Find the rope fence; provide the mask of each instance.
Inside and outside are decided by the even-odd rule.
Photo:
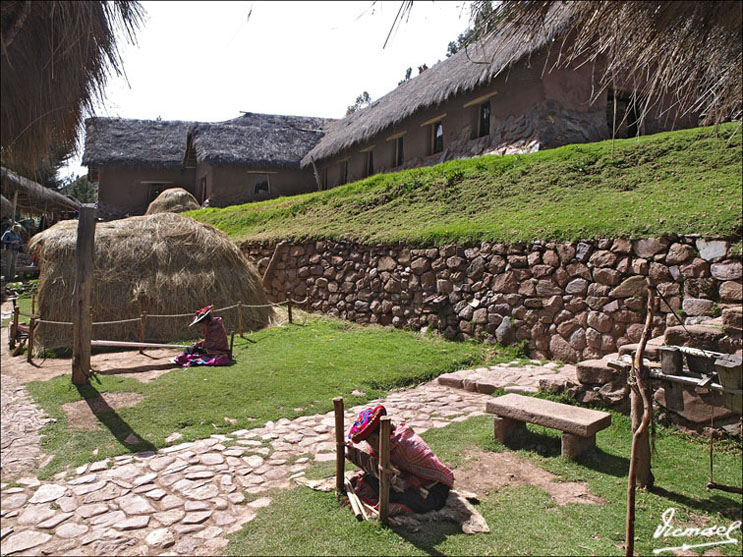
[[[267,304],[243,304],[239,302],[230,306],[211,310],[215,313],[219,313],[231,310],[237,308],[244,308],[248,309],[253,308],[280,307],[290,303],[301,306],[307,303],[308,298],[301,300],[296,300],[289,298],[281,302],[274,302]],[[61,325],[69,326],[74,324],[71,322],[65,322],[42,319],[40,315],[30,314],[18,311],[18,315],[35,320],[36,324]],[[93,326],[111,325],[140,322],[142,317],[110,321],[92,322]],[[193,312],[188,313],[176,314],[146,314],[146,318],[174,318],[193,317]]]

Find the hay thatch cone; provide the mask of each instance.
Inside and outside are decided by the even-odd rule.
[[[145,214],[150,215],[160,213],[178,213],[191,210],[199,209],[200,207],[194,196],[186,190],[182,188],[169,188],[162,192],[150,204]]]
[[[239,249],[227,236],[215,228],[177,214],[164,213],[97,224],[95,234],[94,274],[92,300],[94,323],[140,317],[144,311],[150,315],[162,315],[190,313],[211,303],[215,310],[241,302],[246,305],[264,305],[268,302],[258,274]],[[32,237],[29,249],[39,257],[40,271],[37,312],[43,320],[71,322],[72,292],[75,280],[75,256],[77,221],[63,221]],[[173,318],[147,317],[145,339],[149,342],[165,342],[199,336],[198,327],[189,328],[190,316]],[[35,338],[38,351],[71,346],[72,326],[40,323]],[[140,323],[93,326],[93,339],[139,341]],[[267,326],[273,314],[272,307],[242,308],[243,330],[255,330]],[[223,317],[227,331],[238,329],[237,308],[214,314]]]

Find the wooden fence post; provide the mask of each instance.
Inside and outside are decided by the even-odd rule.
[[[345,467],[344,418],[344,402],[342,397],[337,397],[333,399],[335,418],[336,448],[336,498],[340,498],[344,490]]]
[[[11,336],[9,340],[11,349],[15,349],[15,342],[18,328],[20,308],[15,305],[13,315],[13,321],[10,332]]]
[[[33,346],[34,338],[36,323],[36,319],[32,316],[29,326],[28,344],[27,353],[27,362],[32,364],[33,350]]]
[[[31,314],[34,315],[36,314],[36,295],[35,292],[32,296],[32,301]]]
[[[140,343],[145,343],[145,336],[146,316],[146,312],[142,312],[140,316]],[[142,354],[144,353],[144,347],[139,347],[139,353]]]
[[[389,446],[391,431],[391,424],[389,416],[383,416],[380,420],[380,432],[379,436],[380,444],[379,448],[380,458],[380,467],[379,516],[381,524],[387,524],[388,518],[389,494],[389,473],[390,451]]]
[[[238,301],[237,305],[238,313],[238,330],[241,337],[243,336],[243,330],[242,309],[242,305],[241,301]]]
[[[93,265],[96,207],[92,204],[84,204],[80,207],[75,257],[76,261],[76,274],[72,305],[73,340],[72,379],[73,384],[87,384],[90,370],[91,343],[92,337],[92,326],[89,320],[93,277]]]
[[[291,294],[288,290],[286,293],[288,314],[288,319],[289,323],[293,323],[292,306],[292,301]]]

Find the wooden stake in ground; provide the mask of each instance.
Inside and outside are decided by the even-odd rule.
[[[83,204],[79,211],[79,218],[76,251],[76,277],[73,292],[72,308],[73,336],[72,381],[75,384],[87,384],[90,370],[92,326],[89,319],[91,307],[91,299],[92,287],[96,205],[88,204]]]
[[[631,398],[631,408],[633,432],[628,480],[626,528],[626,556],[632,556],[634,551],[635,495],[636,487],[651,487],[652,477],[650,462],[649,425],[652,418],[652,406],[648,396],[647,373],[643,364],[644,351],[650,332],[652,322],[654,297],[652,288],[648,280],[647,297],[647,314],[643,331],[630,374]]]
[[[391,432],[391,424],[389,416],[384,416],[380,418],[379,451],[380,458],[379,505],[379,515],[381,524],[387,524],[388,520],[389,492],[389,486],[390,477],[389,473],[390,455],[389,445]]]
[[[344,491],[345,465],[344,421],[344,403],[342,397],[333,398],[335,418],[336,450],[336,498],[340,499]]]

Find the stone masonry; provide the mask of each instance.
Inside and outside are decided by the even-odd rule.
[[[573,362],[600,357],[617,351],[623,345],[639,342],[644,320],[644,302],[640,294],[647,276],[667,302],[659,297],[651,336],[661,336],[667,327],[677,324],[668,306],[686,316],[686,324],[695,324],[716,316],[728,306],[739,306],[743,298],[741,280],[743,273],[740,257],[730,253],[730,241],[688,235],[637,240],[605,239],[568,243],[538,242],[528,245],[509,245],[487,242],[471,248],[458,245],[422,248],[388,245],[367,246],[349,242],[321,241],[289,244],[243,243],[242,250],[264,274],[275,254],[271,276],[267,278],[267,294],[275,301],[284,300],[288,291],[294,299],[308,298],[308,309],[360,323],[374,323],[418,330],[428,327],[442,332],[446,337],[504,344],[526,340],[532,357]]]

